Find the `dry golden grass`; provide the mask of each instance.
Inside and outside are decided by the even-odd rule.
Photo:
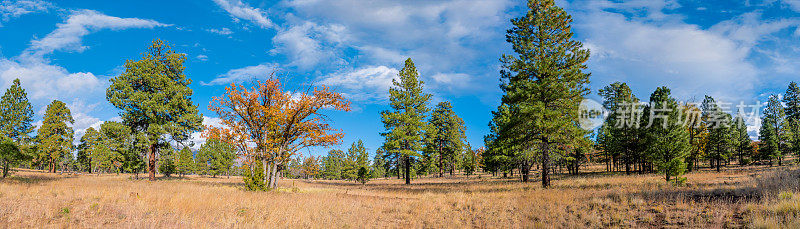
[[[705,171],[688,174],[689,184],[683,187],[675,187],[665,183],[659,175],[611,175],[598,173],[589,175],[559,177],[550,189],[541,189],[538,183],[520,183],[515,180],[486,177],[432,178],[417,179],[412,186],[403,185],[400,180],[374,180],[366,185],[340,181],[282,180],[278,192],[251,192],[242,190],[241,178],[212,178],[192,176],[181,179],[164,179],[154,182],[130,179],[128,175],[61,175],[30,171],[18,171],[10,178],[0,181],[0,228],[35,227],[183,227],[216,228],[297,227],[323,228],[382,227],[492,228],[671,227],[675,228],[774,227],[799,225],[800,195],[769,198],[778,194],[765,194],[761,190],[776,190],[785,188],[768,186],[784,178],[769,177],[752,180],[760,174],[771,174],[775,167],[728,168],[720,173]]]

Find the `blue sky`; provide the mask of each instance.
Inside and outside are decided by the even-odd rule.
[[[334,127],[343,129],[346,134],[342,150],[358,138],[372,151],[382,143],[379,111],[387,109],[388,88],[405,58],[413,58],[429,93],[434,95],[432,105],[440,101],[452,101],[455,111],[466,121],[468,141],[475,147],[482,146],[488,123],[501,95],[498,85],[499,57],[510,50],[503,36],[511,18],[524,14],[524,2],[499,0],[403,1],[312,0],[276,1],[231,0],[185,1],[0,1],[0,89],[8,88],[12,80],[19,77],[33,104],[38,123],[46,105],[54,99],[67,102],[75,118],[76,140],[90,126],[98,127],[103,121],[118,120],[118,111],[104,99],[108,79],[121,73],[124,60],[137,59],[154,38],[166,39],[176,51],[187,54],[186,73],[193,81],[194,102],[198,104],[207,124],[214,124],[216,115],[206,109],[211,97],[222,95],[226,84],[264,78],[274,71],[283,76],[291,89],[310,84],[326,84],[344,93],[354,103],[352,112],[329,112]],[[573,15],[575,37],[593,52],[590,63],[592,98],[597,99],[596,90],[614,81],[627,81],[639,98],[646,99],[657,86],[668,85],[679,99],[699,101],[706,94],[731,103],[765,101],[767,95],[783,92],[789,81],[795,80],[800,72],[798,45],[800,18],[800,1],[562,1],[557,3]],[[328,150],[314,148],[301,153],[319,155]],[[754,131],[759,123],[754,119],[748,122]],[[194,141],[202,142],[196,134]]]

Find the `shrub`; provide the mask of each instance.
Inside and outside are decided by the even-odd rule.
[[[369,174],[368,170],[364,167],[360,167],[358,171],[358,176],[357,180],[363,184],[367,183],[369,180]]]
[[[245,185],[245,189],[252,191],[267,191],[266,186],[264,182],[263,169],[263,165],[260,163],[253,163],[252,168],[246,167],[243,172],[244,174],[243,178]]]
[[[169,177],[173,174],[175,173],[176,167],[174,161],[171,156],[165,156],[167,157],[162,157],[159,164],[159,171],[167,177]]]

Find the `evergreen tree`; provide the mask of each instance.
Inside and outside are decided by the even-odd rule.
[[[411,168],[413,160],[420,155],[419,153],[422,148],[422,138],[427,128],[427,126],[424,120],[428,111],[427,103],[432,95],[423,93],[423,81],[419,80],[419,75],[413,62],[410,58],[405,61],[405,65],[399,72],[399,80],[393,79],[393,86],[390,90],[390,104],[391,110],[386,110],[381,113],[382,119],[387,132],[381,134],[386,138],[386,148],[391,152],[396,152],[403,156],[405,171],[405,184],[411,184]]]
[[[733,130],[735,138],[734,141],[735,152],[740,166],[747,164],[745,160],[749,160],[746,156],[749,156],[751,152],[751,148],[752,140],[751,140],[747,130],[747,126],[744,119],[741,114],[738,114],[733,122]]]
[[[388,177],[388,164],[385,159],[384,156],[384,151],[382,148],[378,148],[375,153],[372,166],[373,168],[373,177],[379,178],[380,177]]]
[[[779,164],[782,165],[783,152],[784,148],[782,146],[784,142],[783,136],[781,136],[782,125],[785,120],[785,115],[783,107],[776,95],[771,95],[763,112],[762,123],[762,128],[760,132],[762,145],[759,152],[763,152],[762,156],[770,161],[770,165],[772,165],[773,159],[777,159]],[[768,128],[763,126],[768,125]]]
[[[328,152],[327,156],[323,157],[322,161],[323,167],[322,176],[328,179],[342,179],[342,169],[344,165],[344,160],[345,156],[343,151],[334,149]]]
[[[194,172],[195,160],[194,162],[193,154],[190,148],[188,147],[184,147],[183,149],[178,152],[178,154],[176,166],[176,172],[182,177],[185,175],[190,174]]]
[[[611,112],[604,123],[603,134],[600,142],[600,146],[608,158],[610,163],[615,164],[620,161],[625,164],[625,169],[627,175],[631,172],[631,166],[636,162],[642,162],[640,153],[643,151],[643,143],[642,130],[639,129],[640,113],[639,99],[634,96],[631,90],[626,83],[615,82],[599,90],[599,95],[604,98],[603,104],[604,108]],[[612,166],[608,166],[609,171]]]
[[[125,153],[123,156],[123,169],[127,172],[134,173],[136,179],[139,179],[139,173],[145,170],[146,164],[144,160],[143,153],[147,151],[151,144],[150,143],[149,138],[147,134],[142,132],[136,132],[131,137],[133,142],[129,149]]]
[[[42,125],[38,130],[37,138],[39,154],[37,159],[41,162],[47,162],[49,172],[56,172],[59,160],[62,158],[64,154],[72,152],[73,147],[72,145],[74,132],[71,126],[74,122],[70,111],[64,103],[55,99],[47,108]]]
[[[15,79],[10,87],[6,91],[0,99],[0,133],[15,142],[22,143],[29,138],[29,134],[33,132],[34,128],[32,124],[34,114],[31,103],[28,101],[27,94],[20,84],[20,79]]]
[[[163,148],[166,136],[178,141],[185,141],[191,133],[201,130],[201,124],[202,118],[198,113],[197,105],[192,103],[191,98],[193,93],[189,86],[192,82],[184,73],[185,54],[175,53],[167,44],[156,38],[141,59],[137,61],[129,60],[125,63],[125,72],[111,79],[111,83],[106,93],[107,100],[121,111],[120,115],[124,124],[130,127],[133,132],[143,132],[148,134],[150,146],[147,153],[149,159],[148,168],[150,180],[155,180],[156,158],[158,149]]]
[[[0,99],[0,136],[3,136],[2,143],[2,149],[0,149],[0,164],[3,168],[3,177],[6,177],[11,167],[30,157],[25,152],[30,140],[29,134],[33,132],[35,127],[31,124],[34,115],[31,104],[28,100],[26,91],[21,87],[19,79],[15,79],[10,87],[6,91]]]
[[[366,167],[361,167],[358,169],[357,176],[357,181],[363,184],[366,184],[369,180],[370,176],[368,171]]]
[[[106,164],[112,165],[116,173],[122,172],[123,166],[125,163],[125,157],[132,148],[133,146],[133,140],[130,129],[126,126],[118,122],[106,121],[100,126],[100,133],[103,139],[102,144],[109,148],[110,152],[104,159],[109,161]]]
[[[708,129],[704,121],[701,108],[694,104],[686,104],[684,107],[684,115],[686,122],[686,128],[688,133],[690,145],[690,152],[686,159],[687,167],[687,171],[692,171],[698,168],[699,166],[700,159],[705,157],[706,145],[708,138]]]
[[[99,140],[99,132],[92,127],[90,127],[85,130],[84,134],[81,138],[78,147],[77,158],[77,162],[82,171],[92,173],[93,169],[92,162],[92,150],[95,146]]]
[[[792,137],[791,139],[786,139],[788,148],[785,148],[786,154],[793,153],[800,155],[800,88],[795,82],[791,82],[788,87],[784,96],[783,101],[786,106],[785,113],[786,115],[784,128],[784,132]]]
[[[451,177],[456,164],[458,156],[464,151],[465,127],[462,119],[456,115],[452,108],[451,102],[440,102],[434,109],[428,124],[431,131],[427,131],[425,137],[425,155],[438,169],[438,174],[441,177],[445,169],[450,172]]]
[[[582,131],[578,125],[579,104],[588,91],[585,86],[589,81],[589,74],[584,72],[589,55],[589,50],[583,48],[581,42],[573,39],[570,25],[572,18],[561,8],[555,5],[555,0],[528,0],[529,10],[526,15],[511,20],[513,27],[507,31],[506,41],[510,43],[516,55],[503,55],[501,76],[502,80],[501,88],[505,94],[502,99],[502,103],[508,105],[510,111],[507,116],[510,120],[507,130],[512,132],[518,136],[510,142],[514,147],[510,149],[522,152],[538,152],[542,166],[542,187],[550,187],[550,175],[551,155],[559,144],[567,144],[577,131]],[[531,165],[523,165],[523,176],[525,176]],[[535,150],[530,146],[538,146]]]
[[[679,105],[675,99],[671,97],[670,89],[663,87],[659,87],[650,95],[650,103],[645,107],[644,112],[647,118],[648,147],[646,152],[648,153],[656,167],[660,172],[665,174],[665,181],[671,181],[672,177],[679,177],[685,170],[686,166],[684,160],[688,154],[690,149],[688,134],[682,119],[682,110],[679,109]]]
[[[13,166],[20,161],[26,158],[26,156],[20,149],[15,142],[11,140],[11,138],[0,136],[0,166],[2,166],[2,178],[7,177],[11,166]]]
[[[362,141],[358,140],[357,142],[354,142],[348,150],[342,168],[342,173],[341,178],[348,180],[357,180],[358,176],[358,172],[360,168],[364,167],[365,168],[369,166],[368,155]]]
[[[785,113],[787,119],[800,120],[800,87],[794,82],[790,82],[783,98],[783,102],[784,102],[786,106]]]
[[[169,177],[173,174],[176,173],[176,164],[177,157],[176,152],[172,149],[166,149],[160,154],[159,167],[159,172],[161,172],[165,177]],[[255,173],[258,174],[262,174],[260,173]],[[258,164],[260,163],[256,163],[254,164]]]
[[[534,156],[531,150],[517,150],[514,148],[520,146],[516,142],[521,136],[517,129],[512,128],[510,108],[507,104],[501,104],[497,111],[493,111],[493,118],[490,123],[490,133],[483,138],[487,149],[483,154],[484,164],[489,171],[496,172],[503,172],[504,176],[515,167],[520,164],[527,168],[534,162]],[[528,176],[523,174],[522,181],[527,182]]]
[[[727,160],[733,153],[735,149],[735,138],[734,133],[738,133],[731,127],[731,117],[729,113],[724,112],[711,96],[706,96],[702,104],[703,114],[703,119],[708,129],[708,134],[705,148],[708,159],[712,160],[716,168],[719,173],[722,162]]]
[[[209,174],[213,177],[220,174],[228,173],[230,169],[235,161],[236,157],[235,147],[232,145],[215,138],[212,138],[203,144],[197,154],[197,167],[198,173]]]

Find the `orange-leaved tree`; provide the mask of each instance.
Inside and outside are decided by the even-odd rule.
[[[334,92],[324,85],[317,87],[310,86],[303,92],[292,93],[284,90],[283,86],[277,78],[271,77],[265,81],[257,81],[253,87],[247,88],[243,85],[233,83],[227,87],[225,95],[218,97],[214,97],[208,109],[217,113],[223,125],[221,127],[207,126],[204,136],[214,138],[218,138],[230,143],[237,145],[246,163],[260,163],[263,167],[263,184],[269,189],[275,188],[278,180],[278,173],[296,152],[303,148],[315,146],[329,146],[335,144],[340,144],[344,133],[340,130],[331,128],[328,117],[320,113],[324,109],[330,109],[342,111],[349,111],[350,103],[339,93]]]

